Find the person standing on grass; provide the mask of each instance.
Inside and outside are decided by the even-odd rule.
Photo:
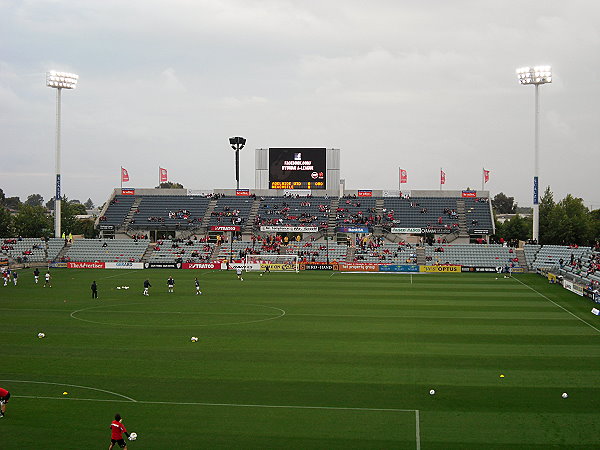
[[[170,276],[167,281],[168,288],[168,292],[171,293],[175,292],[174,291],[174,286],[175,282],[172,276]]]
[[[120,448],[127,450],[127,445],[123,437],[123,433],[129,438],[129,434],[126,429],[122,422],[121,416],[117,413],[115,416],[115,420],[112,421],[110,426],[111,434],[111,442],[109,446],[109,450],[112,450],[116,443]]]
[[[143,295],[148,296],[149,296],[149,289],[151,286],[151,285],[148,279],[146,279],[143,284],[144,286],[144,288]]]
[[[196,276],[195,281],[196,295],[201,295],[202,293],[200,289],[200,284],[198,279]]]
[[[239,267],[236,270],[237,278],[241,281],[243,281],[242,273],[242,269],[243,268]]]
[[[49,272],[48,271],[45,275],[45,283],[43,287],[45,288],[46,286],[51,287],[51,276]]]
[[[14,286],[17,286],[18,278],[18,273],[15,271],[13,271],[13,280]]]
[[[5,414],[6,410],[6,405],[8,402],[10,398],[10,392],[3,388],[0,388],[0,418],[3,418]]]
[[[97,287],[96,281],[93,281],[92,285],[91,283],[92,299],[96,299],[98,298]]]
[[[39,268],[35,268],[33,273],[35,282],[35,284],[38,284],[39,279],[39,275],[40,273],[38,269]]]

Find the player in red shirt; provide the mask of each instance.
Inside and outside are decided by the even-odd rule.
[[[6,402],[7,404],[10,398],[10,392],[2,388],[0,388],[0,418],[4,417],[6,409]]]
[[[111,423],[110,427],[111,431],[111,442],[108,450],[112,450],[116,442],[119,446],[124,449],[127,450],[127,445],[123,437],[123,433],[128,437],[130,436],[122,422],[121,416],[117,413],[115,416],[115,420]]]

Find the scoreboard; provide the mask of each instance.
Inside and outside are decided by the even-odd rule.
[[[269,189],[326,189],[326,148],[269,148]]]

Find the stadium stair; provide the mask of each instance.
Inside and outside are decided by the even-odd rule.
[[[65,256],[67,252],[70,248],[71,244],[66,243],[64,246],[56,256],[55,261],[59,261]]]
[[[517,248],[515,252],[516,256],[519,260],[519,264],[518,265],[522,267],[527,271],[528,266],[526,257],[525,252],[523,248]]]
[[[141,197],[136,197],[130,208],[130,209],[122,225],[126,230],[127,230],[130,223],[134,216],[136,210],[139,206],[142,200]]]
[[[417,260],[417,264],[420,265],[426,265],[426,261],[425,248],[421,246],[420,246],[416,248]]]
[[[330,210],[328,220],[328,228],[331,232],[335,233],[335,232],[337,225],[336,217],[337,215],[337,209],[339,206],[339,198],[333,198],[330,204]]]
[[[218,200],[219,199],[211,199],[211,200],[208,205],[207,209],[201,223],[202,228],[207,228],[210,221],[211,216],[217,204]]]
[[[346,257],[346,262],[352,263],[353,261],[354,263],[355,251],[355,247],[353,246],[349,246],[348,249]]]
[[[464,238],[469,239],[468,227],[467,226],[465,211],[465,204],[464,200],[457,200],[457,209],[456,211],[458,214],[459,233],[458,238]]]
[[[154,248],[156,244],[154,243],[149,243],[147,248],[141,258],[142,263],[143,262],[147,262],[152,255]]]
[[[251,207],[247,222],[245,223],[244,230],[246,232],[252,232],[254,223],[257,216],[260,205],[260,199],[256,198],[255,198],[253,203]]]

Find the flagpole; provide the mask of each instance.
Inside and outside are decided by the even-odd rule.
[[[123,168],[121,165],[120,176],[120,181],[121,191],[122,191],[123,175]]]
[[[440,181],[440,191],[442,191],[442,175],[443,169],[444,168],[440,167],[440,175],[439,173]]]
[[[485,180],[485,169],[486,168],[482,167],[482,185],[481,183],[482,189],[481,188],[482,192],[484,190]]]

